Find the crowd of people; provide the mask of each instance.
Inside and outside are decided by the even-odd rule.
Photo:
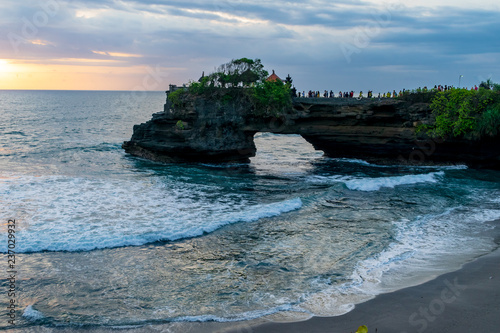
[[[304,90],[303,92],[298,92],[296,97],[317,98],[353,98],[357,97],[358,98],[365,98],[363,91],[359,91],[359,95],[355,96],[355,91],[348,91],[344,92],[340,91],[337,95],[331,90],[329,92],[326,90],[322,93],[319,91],[314,91],[310,90],[307,94]],[[384,98],[397,97],[398,93],[394,90],[393,93],[388,92],[387,94],[383,94],[379,93],[377,98]],[[366,98],[374,98],[373,91],[369,90],[367,93]],[[407,90],[399,91],[399,95],[403,94]]]
[[[366,97],[361,90],[357,96],[354,91],[340,91],[336,95],[331,89],[330,91],[324,90],[324,92],[310,90],[306,93],[305,91],[296,93],[295,97],[316,98],[375,98],[395,98],[402,95],[411,93],[428,92],[429,90],[426,85],[422,88],[420,87],[412,91],[404,89],[399,91],[393,90],[392,93],[390,91],[386,93],[378,93],[378,96],[374,96],[371,90],[367,92]],[[451,90],[452,89],[457,89],[453,86],[443,85],[435,85],[431,91],[438,91],[438,92]],[[477,84],[476,86],[472,87],[471,90],[478,90]],[[466,87],[461,89],[467,89]]]

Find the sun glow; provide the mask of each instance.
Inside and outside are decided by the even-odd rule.
[[[168,67],[155,68],[145,65],[132,65],[119,60],[105,59],[80,59],[65,58],[61,59],[54,59],[49,63],[42,64],[34,62],[9,59],[0,59],[0,90],[5,89],[36,90],[40,89],[49,90],[134,90],[138,87],[147,90],[165,90],[171,80],[177,80],[175,73],[184,71],[184,68]]]
[[[4,59],[0,59],[0,73],[2,74],[8,72],[10,68],[10,65],[8,61]]]

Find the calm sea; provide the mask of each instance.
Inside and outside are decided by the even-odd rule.
[[[495,220],[500,219],[500,172],[468,169],[464,166],[424,167],[376,166],[360,160],[326,158],[299,136],[258,133],[255,139],[259,153],[249,164],[212,165],[208,164],[164,165],[129,156],[121,148],[121,143],[131,137],[133,125],[150,120],[151,114],[163,110],[164,93],[37,91],[0,91],[0,200],[2,276],[7,275],[7,220],[15,218],[16,328],[39,325],[56,326],[127,326],[184,321],[235,321],[265,316],[292,320],[313,315],[332,316],[350,311],[354,305],[382,293],[421,283],[443,273],[458,269],[461,265],[496,248],[499,234]],[[0,329],[7,329],[10,282],[2,277],[0,300]]]

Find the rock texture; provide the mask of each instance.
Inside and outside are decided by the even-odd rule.
[[[128,153],[153,160],[165,162],[210,162],[245,161],[257,153],[253,138],[256,132],[268,132],[286,134],[300,134],[317,149],[332,157],[352,157],[380,163],[427,164],[436,163],[466,163],[474,167],[500,168],[500,137],[479,141],[451,139],[432,139],[416,133],[416,128],[419,124],[433,122],[428,102],[415,100],[383,99],[358,99],[295,98],[292,107],[279,117],[255,117],[251,102],[243,97],[226,102],[221,99],[209,100],[205,98],[190,96],[181,107],[174,107],[167,101],[164,111],[153,115],[151,120],[143,124],[134,126],[134,132],[131,140],[124,143],[123,147]]]
[[[134,126],[134,132],[130,141],[124,143],[123,147],[128,153],[152,160],[164,162],[221,162],[241,160],[246,160],[250,157],[255,156],[256,148],[252,138],[257,131],[250,131],[241,129],[246,124],[249,102],[244,99],[240,99],[225,103],[220,100],[216,101],[209,101],[203,98],[191,98],[185,101],[183,107],[173,108],[169,101],[165,104],[164,111],[153,115],[151,120],[143,124]]]

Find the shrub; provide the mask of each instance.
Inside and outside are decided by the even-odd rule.
[[[434,125],[429,127],[428,133],[433,136],[446,137],[444,136],[461,137],[465,137],[479,139],[487,135],[496,135],[498,132],[500,101],[500,95],[498,92],[481,87],[478,91],[462,89],[454,89],[437,93],[430,106],[435,117],[435,121]]]
[[[500,104],[496,104],[491,106],[488,106],[486,110],[477,124],[477,133],[479,137],[484,137],[488,136],[492,137],[496,136],[500,134]]]
[[[184,130],[185,129],[184,124],[182,120],[178,120],[180,121],[177,121],[176,126],[176,128],[180,130]]]
[[[288,84],[284,84],[282,81],[276,80],[278,81],[265,81],[257,85],[253,89],[253,94],[252,94],[254,105],[254,111],[256,115],[263,116],[281,116],[286,110],[290,108],[292,103],[290,87]]]
[[[172,105],[178,107],[182,106],[182,98],[183,96],[186,92],[187,91],[183,89],[179,89],[175,91],[170,93],[169,92],[168,98],[170,102],[171,100]]]

